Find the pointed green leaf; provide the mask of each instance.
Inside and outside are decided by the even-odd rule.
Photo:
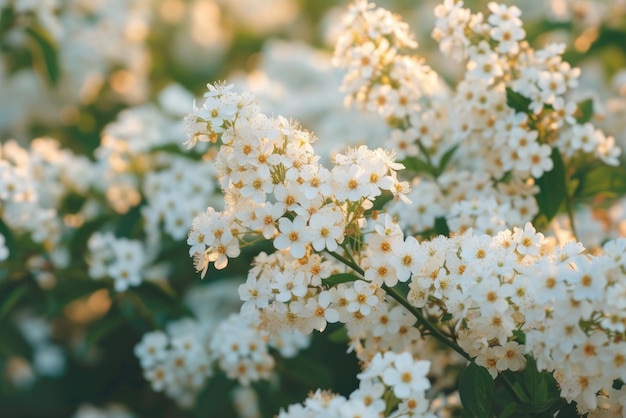
[[[520,416],[517,414],[518,404],[514,403],[509,403],[504,409],[501,413],[500,412],[499,418],[507,418],[516,416]]]
[[[347,333],[347,329],[346,328],[342,326],[329,334],[328,337],[329,341],[336,343],[346,343],[350,340]]]
[[[405,167],[406,170],[410,170],[419,173],[425,173],[433,175],[435,170],[431,165],[417,157],[410,157],[400,161]]]
[[[507,106],[519,113],[528,113],[531,100],[522,95],[508,87],[507,86],[506,91]]]
[[[439,163],[437,170],[437,174],[439,175],[444,172],[445,169],[451,159],[458,148],[460,146],[457,144],[444,153]]]
[[[535,181],[541,191],[535,197],[540,210],[539,217],[542,213],[548,221],[552,220],[557,213],[565,200],[567,195],[565,167],[558,149],[553,148],[551,156],[553,163],[553,168],[551,171],[544,173],[542,177]]]
[[[342,283],[346,283],[353,282],[361,279],[354,274],[348,273],[339,273],[330,276],[327,278],[322,280],[323,284],[332,287]]]
[[[88,347],[91,347],[112,332],[125,323],[124,317],[118,314],[117,316],[109,317],[95,323],[87,333],[86,336],[86,343]]]
[[[594,197],[598,195],[603,195],[612,198],[626,195],[626,168],[619,166],[600,166],[579,174],[578,174],[580,182],[578,187],[575,193],[575,197],[581,199]]]
[[[19,302],[26,294],[28,290],[27,283],[23,280],[17,285],[12,287],[12,289],[8,290],[6,297],[0,298],[0,320],[2,320]]]
[[[472,361],[463,371],[461,374],[458,387],[460,396],[464,409],[474,417],[479,418],[489,417],[493,416],[491,403],[494,389],[494,382],[488,371],[484,368],[476,364]]]
[[[47,32],[43,28],[36,26],[32,27],[26,27],[25,32],[30,37],[38,49],[39,50],[33,50],[33,59],[36,70],[45,73],[49,82],[53,85],[55,85],[59,82],[60,72],[57,50],[55,42]]]
[[[182,299],[176,295],[171,289],[168,289],[153,282],[145,281],[139,286],[130,288],[126,292],[137,297],[145,306],[145,307],[152,315],[163,315],[175,317],[189,316],[194,317],[193,313],[182,303]]]

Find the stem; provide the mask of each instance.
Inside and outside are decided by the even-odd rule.
[[[419,324],[428,329],[431,334],[466,359],[470,360],[469,355],[459,346],[447,337],[435,326],[428,321],[417,308],[413,307],[398,291],[383,284],[382,287],[389,295],[413,314],[417,319]],[[343,256],[334,252],[329,252],[332,256],[346,265],[362,276],[364,275],[364,270],[360,267]]]
[[[333,256],[336,259],[352,269],[357,273],[362,276],[364,275],[364,270],[353,261],[352,261],[337,253],[333,251],[329,251],[329,254]]]
[[[383,283],[382,287],[389,295],[413,314],[417,318],[419,323],[425,328],[429,330],[432,335],[465,358],[466,360],[470,360],[469,356],[461,347],[451,340],[440,330],[423,316],[420,310],[411,305],[396,289],[389,287]]]
[[[395,289],[383,284],[382,289],[417,318],[419,324],[425,328],[437,339],[459,354],[468,361],[472,361],[469,355],[457,344],[453,341],[427,319],[423,315],[421,311],[410,304],[402,294]],[[504,384],[518,403],[529,403],[522,400],[527,398],[519,393],[507,376],[501,373],[500,375]],[[330,255],[352,269],[357,273],[362,276],[364,275],[364,270],[354,262],[335,252],[329,252]]]
[[[523,395],[525,394],[520,394],[513,384],[509,379],[504,373],[500,373],[499,376],[503,381],[504,384],[511,394],[516,401],[516,402],[520,404],[529,403],[530,401],[527,396]]]

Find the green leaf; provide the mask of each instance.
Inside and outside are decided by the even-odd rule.
[[[436,170],[428,163],[424,161],[417,157],[410,157],[400,161],[405,167],[406,170],[410,170],[419,173],[425,173],[429,174],[434,175]]]
[[[553,147],[551,156],[553,163],[553,169],[549,172],[544,173],[542,177],[535,181],[541,191],[535,196],[540,212],[538,216],[544,214],[548,221],[552,220],[559,210],[565,200],[567,195],[565,167],[558,149]]]
[[[525,335],[524,331],[520,330],[516,330],[512,331],[512,332],[515,337],[516,337],[516,341],[521,344],[525,344]]]
[[[333,374],[328,366],[318,362],[306,354],[300,354],[299,356],[291,358],[283,358],[281,367],[279,368],[280,374],[286,378],[300,383],[304,383],[306,387],[323,388],[327,388],[332,387],[333,381]]]
[[[529,107],[531,103],[531,100],[520,94],[511,89],[512,88],[506,87],[506,93],[507,105],[514,110],[519,113],[529,113]]]
[[[440,321],[443,322],[441,323],[450,321],[453,317],[454,316],[450,313],[446,313],[441,317]]]
[[[28,286],[25,281],[21,281],[17,286],[13,286],[13,289],[10,290],[6,296],[0,299],[0,320],[2,320],[18,303],[26,294],[28,290]]]
[[[25,28],[25,32],[32,40],[38,48],[38,51],[33,51],[33,62],[35,69],[47,75],[47,79],[52,85],[56,85],[59,81],[60,73],[56,43],[47,32],[42,27],[36,26]]]
[[[593,104],[593,100],[591,98],[586,100],[582,101],[577,104],[578,108],[577,107],[576,119],[577,123],[582,125],[590,121],[593,116],[594,112]]]
[[[13,7],[5,7],[2,11],[0,15],[0,37],[6,31],[14,24],[15,20],[15,13]]]
[[[437,175],[439,175],[444,172],[445,169],[451,159],[458,148],[460,146],[457,144],[444,153],[444,154],[441,159],[437,168]]]
[[[193,313],[182,303],[182,299],[176,295],[173,291],[157,284],[153,282],[144,281],[140,286],[128,289],[127,293],[138,298],[148,311],[153,315],[164,314],[168,316],[177,317],[187,316],[194,317]]]
[[[435,228],[436,233],[446,236],[448,236],[450,233],[446,218],[442,216],[435,218],[435,225],[434,230]]]
[[[3,341],[0,345],[0,360],[10,356],[15,356],[24,357],[28,359],[32,358],[32,352],[33,350],[30,343],[25,338],[21,331],[19,331],[15,324],[9,321],[4,321],[0,323],[0,341]]]
[[[472,417],[481,418],[493,416],[491,404],[494,388],[494,382],[488,371],[484,368],[472,361],[462,372],[458,384],[461,401],[466,411],[470,413]]]
[[[86,334],[86,343],[88,347],[92,347],[94,345],[103,338],[112,332],[125,323],[124,318],[118,314],[117,316],[109,317],[97,322]]]
[[[355,275],[351,273],[339,273],[330,276],[322,280],[323,284],[332,287],[342,283],[346,283],[353,282],[357,280],[362,280]]]
[[[603,165],[576,175],[579,180],[579,185],[574,196],[581,199],[594,197],[598,195],[603,195],[610,198],[620,197],[626,194],[626,168],[619,166],[609,166]]]
[[[350,340],[349,339],[346,328],[342,326],[329,334],[328,333],[328,337],[329,341],[336,343],[346,343]]]
[[[228,411],[232,408],[231,403],[232,398],[231,393],[238,384],[236,380],[226,378],[222,372],[208,380],[206,384],[198,396],[196,404],[194,408],[195,412],[193,416],[198,418],[203,417],[232,416],[233,411]]]
[[[518,404],[514,403],[510,403],[503,409],[504,410],[500,413],[499,418],[507,418],[517,416],[518,418],[517,410]]]

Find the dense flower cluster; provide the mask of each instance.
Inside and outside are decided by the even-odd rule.
[[[271,119],[260,113],[252,94],[231,92],[233,86],[210,85],[204,104],[186,117],[188,145],[193,146],[198,142],[223,142],[216,157],[217,178],[226,197],[225,211],[217,212],[211,208],[205,213],[195,218],[187,241],[197,269],[205,274],[210,261],[219,269],[226,267],[229,258],[237,257],[245,234],[254,233],[267,239],[273,239],[275,249],[286,250],[295,260],[304,257],[311,247],[317,251],[327,250],[334,251],[343,240],[345,229],[352,227],[359,228],[363,211],[371,208],[371,202],[386,189],[400,199],[408,190],[408,184],[397,180],[395,171],[403,166],[393,161],[393,155],[379,149],[374,151],[360,147],[335,156],[335,168],[329,170],[320,165],[311,145],[315,139],[310,133],[281,117]]]
[[[31,67],[19,68],[15,71],[9,64],[13,57],[7,57],[7,65],[0,66],[0,85],[6,97],[14,100],[3,100],[1,104],[0,130],[10,129],[14,134],[26,134],[30,124],[41,122],[54,124],[75,116],[75,108],[65,106],[94,103],[105,88],[112,89],[118,100],[125,103],[135,103],[146,100],[148,93],[149,58],[146,42],[149,24],[153,16],[151,1],[137,0],[90,1],[74,0],[60,0],[41,2],[18,0],[0,1],[0,11],[7,10],[6,17],[9,31],[4,38],[11,50],[28,49],[31,38],[59,47],[55,65],[59,68],[49,68],[56,73],[51,87]]]
[[[330,418],[376,418],[388,414],[386,398],[393,397],[397,403],[397,407],[390,416],[399,417],[421,417],[428,418],[436,416],[429,412],[429,404],[424,394],[431,386],[430,382],[426,376],[430,365],[428,361],[422,360],[415,360],[411,354],[407,352],[399,354],[390,351],[383,354],[377,354],[362,373],[358,375],[360,387],[350,394],[348,398],[328,392],[318,390],[305,400],[304,404],[290,405],[287,410],[279,413],[278,418],[310,418],[322,416]]]
[[[612,387],[623,375],[624,320],[617,302],[608,302],[607,295],[621,292],[623,241],[612,241],[604,247],[605,255],[592,257],[575,240],[558,247],[554,238],[546,238],[529,222],[539,210],[534,196],[540,192],[534,181],[553,169],[555,148],[564,163],[595,158],[614,166],[620,153],[613,140],[584,120],[582,105],[570,100],[570,91],[577,86],[578,70],[561,60],[562,48],[556,45],[534,52],[525,41],[518,8],[489,3],[489,15],[473,14],[459,2],[445,2],[435,10],[438,18],[434,34],[446,54],[467,64],[466,76],[452,93],[443,88],[435,73],[403,50],[415,47],[405,26],[387,11],[359,0],[351,8],[345,21],[347,33],[339,38],[335,63],[348,68],[343,90],[365,110],[379,112],[395,130],[392,139],[409,132],[398,149],[409,166],[415,157],[423,164],[416,170],[427,174],[413,180],[413,191],[397,177],[402,165],[395,163],[391,154],[360,147],[335,155],[332,170],[319,165],[310,134],[282,118],[263,117],[250,94],[240,94],[224,84],[209,85],[205,102],[186,118],[189,147],[199,142],[222,143],[216,157],[217,177],[226,197],[223,212],[211,208],[194,219],[188,240],[196,268],[205,274],[210,262],[220,269],[240,254],[241,246],[261,236],[273,242],[276,252],[258,254],[244,284],[239,287],[243,315],[260,314],[264,327],[272,332],[296,329],[307,334],[336,322],[345,324],[351,346],[362,361],[376,364],[384,358],[399,366],[399,377],[411,371],[412,353],[427,352],[433,336],[489,372],[494,380],[504,371],[523,371],[530,353],[541,370],[553,371],[564,399],[576,401],[580,412],[623,407],[621,393]],[[300,406],[291,406],[284,417],[324,411],[330,414],[376,416],[385,410],[371,394],[368,403],[318,392]],[[440,218],[457,234],[420,241],[412,236],[433,228]],[[385,215],[372,210],[383,191],[396,197]],[[377,375],[399,400],[407,394],[393,384],[390,371]],[[442,130],[430,138],[425,120],[436,115],[444,121]],[[573,339],[566,352],[561,346],[563,323]],[[458,149],[468,158],[457,162],[452,154]],[[385,385],[379,385],[375,396],[382,397]],[[573,365],[591,359],[589,367]],[[446,167],[452,160],[460,170]]]
[[[81,223],[88,217],[88,213],[77,213],[65,218],[57,210],[65,198],[71,194],[85,196],[92,183],[92,164],[86,157],[76,155],[69,150],[61,149],[58,141],[48,138],[40,138],[33,140],[29,149],[22,148],[16,141],[6,141],[0,148],[0,217],[14,231],[28,235],[35,242],[46,246],[48,250],[54,249],[61,239],[64,230],[74,225],[74,221]]]
[[[540,286],[531,286],[529,294],[531,304],[524,309],[527,321],[525,325],[527,349],[536,360],[539,368],[553,372],[558,383],[563,397],[569,401],[576,400],[580,414],[596,410],[608,410],[618,413],[626,408],[626,387],[613,385],[615,381],[623,381],[626,377],[626,312],[624,308],[626,291],[626,238],[606,242],[600,255],[592,256],[572,252],[553,255],[554,263],[540,262],[529,277]]]
[[[146,263],[144,249],[141,242],[137,240],[132,240],[125,238],[117,238],[111,233],[102,233],[98,232],[89,239],[88,244],[90,254],[89,263],[89,274],[91,278],[98,279],[108,277],[112,278],[114,282],[114,287],[116,291],[122,292],[126,290],[131,286],[136,286],[140,285],[143,279],[143,270]]]
[[[246,316],[234,313],[237,307],[234,298],[236,294],[232,281],[222,281],[191,291],[187,297],[187,304],[199,319],[195,320],[187,318],[168,323],[166,331],[157,330],[146,333],[135,347],[134,352],[139,359],[146,379],[150,382],[154,391],[163,391],[183,407],[192,406],[198,393],[204,386],[205,380],[213,375],[215,367],[219,369],[229,378],[237,381],[245,387],[261,379],[267,380],[273,375],[275,362],[274,358],[270,353],[270,349],[275,349],[284,357],[291,357],[309,345],[309,338],[300,333],[286,333],[270,335],[260,327],[259,318],[252,315]],[[224,319],[224,314],[232,313]]]
[[[411,169],[417,160],[419,169],[434,176],[415,178],[412,197],[428,195],[434,203],[425,207],[414,197],[410,206],[400,204],[389,207],[414,234],[434,228],[437,218],[445,218],[451,231],[461,231],[468,228],[491,233],[531,221],[538,211],[533,195],[539,192],[533,181],[553,169],[552,148],[557,147],[567,161],[585,154],[591,154],[608,164],[617,165],[620,152],[613,139],[582,119],[581,110],[569,93],[578,85],[579,71],[560,59],[564,46],[554,45],[535,52],[525,41],[518,8],[490,3],[490,15],[473,14],[459,2],[445,2],[436,9],[437,20],[433,35],[447,56],[466,63],[466,75],[451,93],[434,71],[408,52],[418,45],[410,39],[407,25],[387,11],[364,1],[354,3],[344,19],[344,30],[337,43],[334,58],[335,64],[348,69],[342,89],[365,110],[380,113],[394,129],[385,147],[395,150]],[[466,157],[455,161],[454,169],[449,168],[449,159],[456,153]],[[417,213],[417,220],[401,215]]]

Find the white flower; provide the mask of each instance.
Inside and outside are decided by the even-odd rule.
[[[382,374],[382,379],[385,384],[391,387],[396,397],[400,399],[405,399],[425,391],[430,388],[430,382],[426,376],[431,364],[427,361],[415,361],[410,353],[406,352],[395,356],[393,360],[393,364],[386,368]]]
[[[509,370],[513,371],[517,371],[524,368],[526,364],[526,359],[524,356],[525,347],[514,341],[510,341],[503,346],[498,346],[494,347],[494,355],[499,358],[497,361],[496,366],[499,371]]]
[[[306,221],[303,217],[298,215],[292,221],[286,218],[279,218],[279,226],[280,234],[275,238],[273,243],[275,248],[281,250],[288,249],[293,257],[298,258],[302,258],[306,253],[306,249],[310,241],[309,238],[309,232],[306,226]]]

